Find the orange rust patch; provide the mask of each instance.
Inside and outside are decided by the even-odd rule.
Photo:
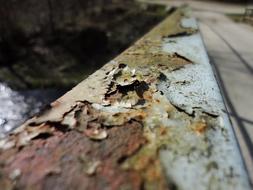
[[[206,131],[208,126],[207,125],[205,121],[199,121],[195,123],[190,126],[190,128],[198,134],[199,134],[199,135],[204,133]]]
[[[168,131],[168,128],[163,126],[162,125],[159,129],[159,134],[165,136],[163,135],[167,135]]]

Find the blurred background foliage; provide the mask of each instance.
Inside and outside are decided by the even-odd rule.
[[[4,82],[15,89],[26,89],[55,87],[60,88],[68,88],[79,82],[125,49],[157,23],[165,17],[166,13],[165,7],[161,6],[148,6],[143,4],[137,3],[132,0],[42,0],[38,1],[32,0],[0,0],[0,82]]]

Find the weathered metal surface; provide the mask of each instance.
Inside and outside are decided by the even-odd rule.
[[[232,133],[230,124],[225,113],[222,100],[197,28],[196,21],[188,16],[188,11],[182,8],[176,11],[131,47],[74,88],[65,95],[52,103],[50,107],[39,115],[31,119],[8,136],[0,141],[1,153],[0,157],[1,167],[0,185],[6,189],[18,188],[27,189],[171,189],[175,188],[184,189],[191,187],[195,189],[250,189],[247,176]]]

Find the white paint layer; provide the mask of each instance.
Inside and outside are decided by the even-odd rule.
[[[247,175],[244,169],[243,163],[240,155],[230,123],[227,116],[224,112],[224,104],[204,47],[199,33],[189,36],[168,38],[164,40],[163,49],[164,51],[171,54],[176,53],[192,61],[194,63],[172,72],[164,72],[168,80],[160,82],[157,87],[168,99],[171,103],[184,110],[187,114],[203,115],[203,113],[207,113],[218,116],[214,120],[213,126],[216,130],[208,130],[205,135],[207,137],[197,136],[193,133],[179,133],[185,130],[183,126],[178,126],[180,141],[167,149],[160,152],[161,160],[164,166],[168,179],[171,183],[176,184],[178,189],[196,189],[200,190],[211,189],[250,189]],[[181,24],[186,27],[196,26],[191,18],[187,20],[183,20]],[[204,138],[208,141],[209,147],[206,146]],[[204,155],[202,149],[207,151]]]

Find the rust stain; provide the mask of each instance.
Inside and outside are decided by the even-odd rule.
[[[208,127],[206,122],[204,121],[200,121],[196,122],[189,127],[198,134],[199,134],[199,135],[204,133],[207,129]]]
[[[71,131],[67,133],[59,132],[54,132],[53,136],[49,137],[46,141],[43,139],[35,139],[28,145],[24,147],[21,152],[18,148],[8,150],[1,154],[0,161],[4,166],[4,173],[10,174],[18,168],[21,172],[20,177],[14,181],[7,176],[2,176],[0,180],[3,184],[4,181],[6,186],[2,186],[3,189],[11,184],[12,188],[33,189],[45,189],[45,187],[50,187],[50,189],[56,189],[59,187],[66,189],[76,188],[81,189],[99,189],[104,188],[102,183],[96,183],[101,180],[114,189],[118,189],[126,185],[133,189],[139,189],[143,180],[139,173],[132,171],[124,171],[120,169],[119,163],[125,158],[134,154],[146,143],[146,139],[142,135],[142,128],[139,123],[132,121],[123,125],[108,129],[108,138],[102,141],[98,142],[91,141],[88,137],[77,131]]]

